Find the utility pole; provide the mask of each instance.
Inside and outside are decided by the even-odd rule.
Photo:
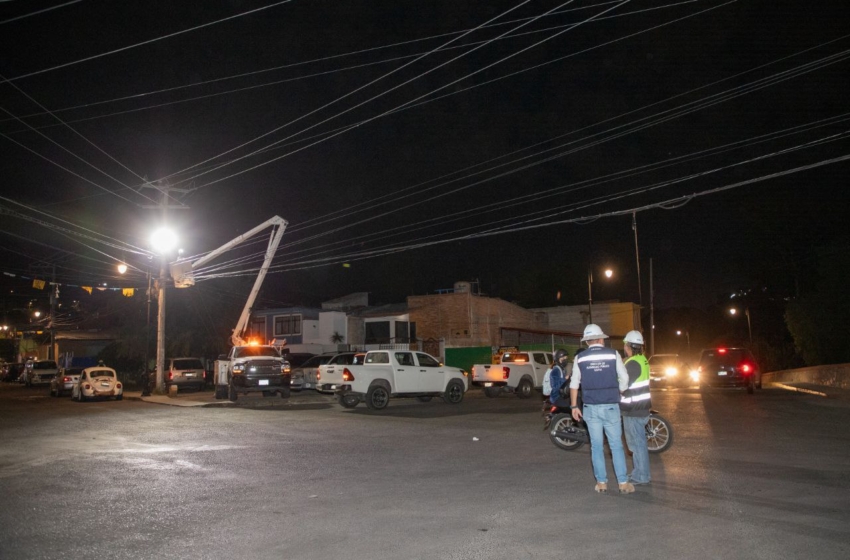
[[[56,283],[55,270],[55,265],[53,263],[50,286],[50,315],[49,319],[50,333],[50,348],[48,354],[48,358],[57,361],[57,357],[55,350],[55,324],[56,302],[58,295],[58,284]]]
[[[636,259],[636,265],[638,281],[639,297],[639,304],[642,309],[642,289],[641,285],[640,262],[639,256],[638,235],[636,221],[636,212],[633,212],[632,218],[632,228],[634,232],[635,243]]]
[[[158,292],[157,346],[156,361],[156,392],[160,394],[165,393],[164,371],[165,355],[165,327],[166,305],[166,287],[168,275],[167,256],[164,250],[160,255],[160,274],[157,282]],[[184,194],[190,191],[186,189],[180,189],[173,187],[162,181],[158,181],[154,184],[149,182],[143,185],[142,188],[153,188],[161,193],[161,201],[159,205],[142,206],[148,209],[159,209],[162,213],[162,225],[164,228],[167,224],[168,209],[189,209],[183,204],[170,205],[169,200],[172,192]]]
[[[654,299],[653,276],[653,261],[651,257],[649,260],[650,266],[650,284],[649,282],[650,291],[650,356],[654,355],[654,338],[655,333],[654,312]]]

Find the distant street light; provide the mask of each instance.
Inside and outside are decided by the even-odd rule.
[[[119,274],[125,274],[128,269],[127,265],[123,263],[120,263],[117,267]]]
[[[592,312],[592,291],[593,275],[592,268],[588,266],[588,323],[593,323]],[[609,268],[604,271],[605,277],[610,279],[613,275],[613,271]]]
[[[750,312],[748,307],[745,307],[744,313],[745,313],[747,320],[750,347],[752,347],[753,343],[752,335],[751,320]],[[738,310],[734,307],[729,309],[729,313],[733,316],[737,315]]]
[[[686,331],[678,330],[676,332],[677,336],[682,336],[682,334],[684,334],[686,338],[687,342],[687,349],[689,355],[690,353],[690,346],[689,331],[685,330]]]

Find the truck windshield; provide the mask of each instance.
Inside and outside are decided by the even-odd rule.
[[[240,347],[235,349],[234,357],[238,358],[247,357],[280,357],[277,351],[274,347],[266,346],[248,346],[244,347]]]

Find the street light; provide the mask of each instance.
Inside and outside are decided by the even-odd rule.
[[[592,291],[593,275],[592,268],[588,266],[588,323],[593,323],[592,314]],[[605,277],[610,279],[613,275],[613,271],[609,268],[604,271]]]
[[[748,331],[750,346],[751,348],[753,345],[752,333],[751,324],[751,318],[749,308],[745,307],[744,313],[745,313],[747,320],[748,327]],[[738,310],[735,308],[730,308],[729,313],[733,316],[737,315]]]
[[[172,230],[162,227],[153,232],[150,241],[154,250],[160,254],[160,274],[158,282],[158,311],[157,334],[156,373],[156,389],[158,393],[165,393],[164,373],[165,351],[165,317],[166,277],[167,273],[166,254],[177,246],[177,236]]]
[[[676,332],[677,336],[681,336],[683,334],[685,335],[687,342],[687,349],[689,355],[690,353],[690,346],[689,331],[685,330],[686,331],[678,330]]]

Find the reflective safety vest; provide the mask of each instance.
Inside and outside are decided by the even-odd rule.
[[[580,372],[580,379],[582,398],[585,405],[608,404],[617,404],[620,400],[619,384],[616,366],[618,356],[616,350],[600,346],[591,346],[579,354],[576,358],[576,363]]]
[[[628,388],[623,394],[620,400],[620,408],[625,413],[631,412],[634,415],[645,411],[647,415],[651,407],[650,392],[650,381],[649,366],[647,358],[643,355],[634,355],[625,361],[627,368],[629,363],[634,361],[640,365],[641,372],[639,376]]]

